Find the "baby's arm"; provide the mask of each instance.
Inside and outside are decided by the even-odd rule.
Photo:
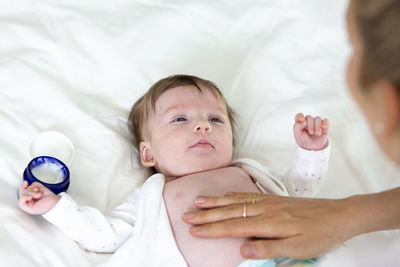
[[[294,134],[297,145],[295,158],[292,166],[283,178],[283,180],[291,196],[299,196],[308,197],[315,196],[323,181],[323,179],[328,167],[328,161],[330,153],[330,144],[328,140],[329,122],[327,119],[322,120],[320,117],[305,116],[300,113],[296,115],[294,127]]]
[[[78,206],[76,202],[70,197],[66,193],[62,193],[56,196],[52,192],[42,185],[38,183],[34,183],[29,188],[22,184],[21,189],[19,205],[23,210],[31,214],[42,214],[43,217],[56,226],[72,239],[79,243],[82,248],[98,252],[113,252],[131,235],[135,220],[135,202],[132,196],[127,198],[119,205],[111,211],[107,217],[95,208]],[[48,205],[46,198],[57,199],[57,201]],[[31,203],[23,204],[31,197],[35,200]]]

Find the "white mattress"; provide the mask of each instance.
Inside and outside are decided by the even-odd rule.
[[[218,84],[229,102],[240,116],[235,157],[250,157],[283,172],[290,166],[294,149],[292,127],[295,114],[299,112],[330,118],[332,153],[328,175],[318,197],[343,197],[352,194],[378,191],[400,185],[399,170],[385,158],[370,135],[366,122],[351,98],[345,84],[346,63],[350,50],[345,29],[346,0],[241,0],[184,0],[150,0],[40,1],[19,0],[0,2],[0,234],[0,266],[90,266],[110,256],[86,252],[39,216],[30,216],[18,209],[16,192],[21,182],[22,173],[30,159],[29,148],[31,140],[41,132],[51,130],[62,132],[72,140],[76,150],[71,169],[71,184],[68,193],[83,205],[95,206],[103,211],[110,209],[131,189],[141,184],[146,177],[146,173],[139,163],[126,126],[126,118],[133,103],[156,81],[166,76],[179,73],[192,74],[211,80]]]

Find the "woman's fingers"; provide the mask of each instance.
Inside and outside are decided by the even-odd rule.
[[[223,237],[245,237],[268,238],[285,238],[297,235],[298,233],[282,220],[282,217],[276,217],[272,215],[270,216],[265,213],[260,216],[252,216],[244,218],[242,217],[230,219],[228,220],[215,222],[198,226],[191,227],[190,232],[193,236],[200,237],[210,237],[214,238]]]
[[[247,201],[249,197],[247,196],[232,194],[233,195],[228,195],[221,197],[209,197],[199,196],[194,199],[194,205],[199,208],[210,208],[221,207],[234,204],[246,202]]]
[[[248,202],[246,203],[235,204],[215,209],[203,210],[196,212],[187,212],[182,215],[182,219],[186,222],[190,224],[201,224],[214,222],[237,218],[254,216],[259,214],[258,208]]]
[[[228,193],[228,195],[221,197],[212,197],[198,196],[194,202],[196,206],[202,210],[194,212],[187,212],[182,215],[183,221],[190,224],[202,224],[225,220],[235,218],[256,216],[262,214],[266,215],[271,211],[281,208],[289,199],[285,197],[270,194],[256,193],[241,193]],[[202,199],[201,203],[198,203],[197,199]]]
[[[256,220],[249,218],[237,218],[227,221],[222,221],[208,224],[200,226],[195,226],[190,228],[190,232],[193,236],[198,237],[209,237],[213,238],[226,237],[249,237],[261,235],[265,235],[267,231],[267,227],[263,227],[260,230],[260,225]]]
[[[311,257],[304,257],[304,245],[301,237],[295,236],[291,237],[282,239],[262,239],[246,242],[241,246],[241,253],[243,257],[248,258],[259,259],[266,258],[289,257],[300,259],[306,259]]]
[[[221,207],[234,204],[243,203],[251,203],[253,196],[259,196],[263,195],[260,193],[252,192],[230,192],[225,195],[226,196],[218,197],[213,197],[197,196],[194,200],[194,205],[199,208],[201,209],[212,208]]]
[[[215,208],[220,207],[236,204],[243,203],[250,203],[254,202],[253,204],[260,202],[264,200],[269,200],[278,198],[282,198],[280,196],[269,194],[265,194],[258,192],[228,192],[225,196],[219,197],[213,197],[199,196],[195,198],[194,203],[195,206],[201,209]]]
[[[268,240],[263,239],[261,240],[257,240],[244,243],[241,247],[240,251],[243,257],[255,259],[260,258],[269,258],[284,257],[285,253],[285,249],[287,249],[286,240],[282,239]]]
[[[189,230],[192,235],[196,237],[209,237],[214,238],[225,237],[229,236],[230,237],[247,237],[253,235],[253,230],[248,223],[244,222],[244,218],[235,218],[237,219],[232,219],[227,223],[223,221],[215,223],[212,223],[201,226],[195,226],[190,228]]]

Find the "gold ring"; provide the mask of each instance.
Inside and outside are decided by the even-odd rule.
[[[243,203],[243,212],[242,217],[245,218],[247,217],[247,210],[246,203]]]
[[[252,199],[251,204],[254,205],[256,201],[256,195],[253,195]]]

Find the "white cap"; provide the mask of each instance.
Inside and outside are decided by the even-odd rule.
[[[41,133],[31,142],[30,149],[30,153],[32,158],[43,156],[50,156],[58,159],[64,163],[69,168],[73,160],[74,152],[74,147],[72,143],[68,137],[63,134],[59,132],[53,131],[46,131]]]

